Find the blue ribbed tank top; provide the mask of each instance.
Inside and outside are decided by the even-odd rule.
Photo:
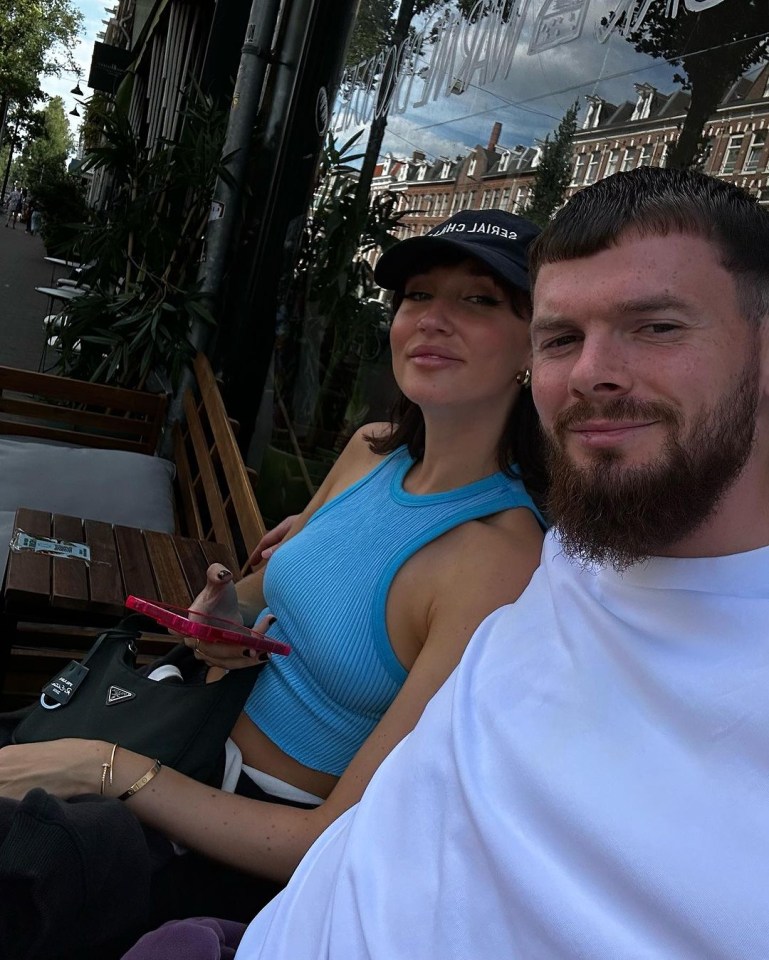
[[[386,600],[397,570],[423,546],[462,523],[516,507],[527,507],[542,519],[520,480],[498,473],[452,491],[423,495],[409,494],[402,483],[414,461],[403,446],[384,459],[372,471],[323,506],[312,516],[303,530],[279,549],[269,561],[263,580],[267,611],[278,617],[269,634],[292,645],[290,656],[274,656],[261,672],[244,709],[253,722],[287,754],[310,768],[339,776],[386,711],[408,674],[393,652],[386,628]]]

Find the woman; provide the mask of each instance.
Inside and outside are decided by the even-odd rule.
[[[457,664],[474,629],[493,609],[517,599],[538,564],[542,538],[541,520],[518,474],[536,481],[539,467],[536,424],[527,387],[529,355],[526,249],[538,230],[522,218],[491,210],[457,214],[425,236],[404,241],[382,256],[374,274],[381,285],[395,291],[391,339],[394,374],[403,396],[397,424],[372,424],[355,435],[267,568],[237,584],[237,597],[248,623],[266,604],[276,621],[255,624],[293,645],[289,658],[274,657],[263,670],[232,734],[231,758],[251,776],[237,782],[246,796],[224,794],[154,764],[152,760],[102,742],[74,740],[9,748],[0,752],[0,795],[19,798],[35,784],[63,797],[98,791],[105,763],[110,767],[109,797],[139,786],[127,802],[139,820],[180,844],[239,869],[284,882],[319,833],[359,798],[381,761],[416,724],[426,704]],[[235,602],[229,572],[215,566],[196,608],[221,613]],[[199,643],[195,653],[213,667],[231,669],[249,664],[241,648]],[[191,912],[224,912],[197,902]]]

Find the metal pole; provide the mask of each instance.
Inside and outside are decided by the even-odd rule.
[[[278,46],[279,61],[270,71],[263,110],[259,123],[260,145],[251,182],[253,191],[248,204],[248,219],[228,285],[226,305],[216,349],[223,366],[225,397],[229,413],[240,422],[239,445],[246,450],[252,435],[274,345],[276,317],[282,278],[290,270],[311,196],[319,157],[328,123],[328,113],[340,80],[348,41],[355,21],[358,0],[292,0],[280,23],[281,40]]]
[[[222,156],[229,176],[217,178],[213,192],[211,210],[205,236],[204,253],[198,276],[206,304],[214,315],[236,225],[239,221],[244,180],[246,176],[250,144],[260,102],[282,0],[253,0],[251,8],[234,89]],[[170,403],[161,453],[169,456],[171,449],[171,435],[170,424],[182,418],[183,396],[194,380],[193,374],[187,370]],[[200,321],[192,324],[190,340],[196,349],[205,351],[211,339],[211,330]]]

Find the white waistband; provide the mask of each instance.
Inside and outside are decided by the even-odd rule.
[[[232,740],[228,739],[225,745],[226,756],[222,790],[234,793],[241,771],[247,775],[258,787],[271,795],[281,799],[315,805],[322,803],[323,799],[253,767],[243,764],[241,751]]]

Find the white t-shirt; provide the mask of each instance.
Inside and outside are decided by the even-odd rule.
[[[325,831],[305,857],[289,885],[249,926],[236,960],[498,960],[767,960],[769,956],[769,547],[734,556],[685,560],[660,557],[618,576],[613,570],[586,571],[565,559],[551,533],[546,540],[542,565],[519,602],[495,612],[478,629],[459,667],[432,700],[416,729],[381,766],[361,802]]]

